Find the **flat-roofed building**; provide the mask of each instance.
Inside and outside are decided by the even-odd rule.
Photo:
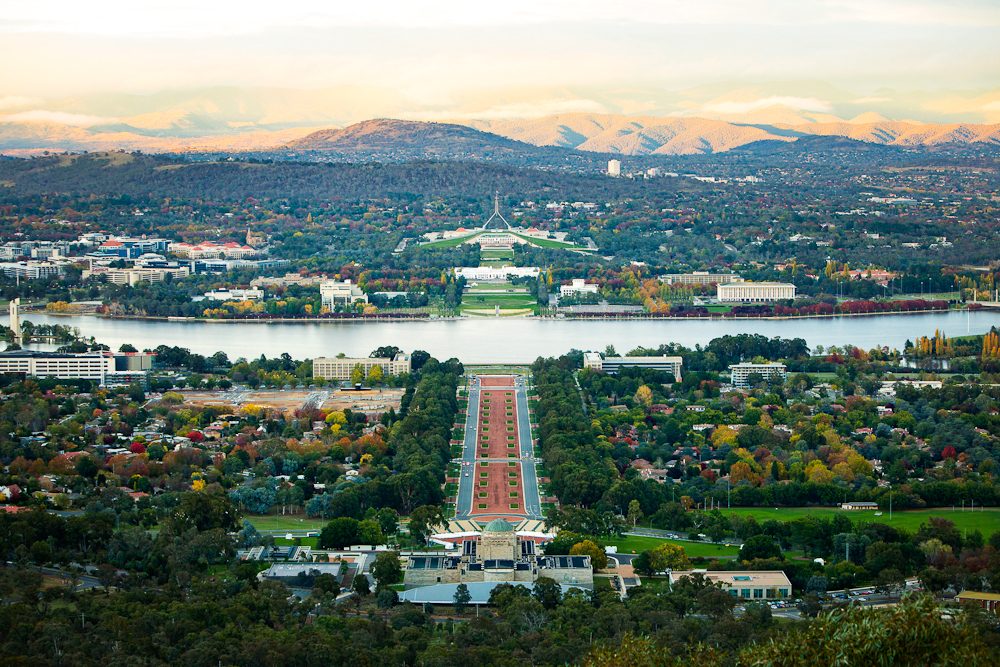
[[[214,290],[204,293],[205,300],[228,301],[254,301],[263,299],[264,295],[264,291],[258,288],[252,288],[248,289],[222,289]]]
[[[584,368],[610,374],[618,374],[622,368],[643,368],[657,370],[672,373],[676,381],[681,381],[681,370],[684,360],[679,356],[639,356],[617,357],[604,357],[598,352],[585,352],[584,357]]]
[[[350,305],[359,301],[364,303],[368,303],[368,296],[356,285],[350,280],[340,281],[328,280],[320,283],[320,290],[322,306],[331,309],[338,305]]]
[[[480,266],[476,267],[456,267],[454,270],[456,277],[462,277],[469,281],[504,281],[511,277],[538,277],[540,271],[538,267],[496,266]]]
[[[963,605],[974,605],[982,607],[985,610],[996,614],[1000,614],[1000,593],[995,593],[975,591],[963,591],[956,596],[956,601]]]
[[[580,294],[597,294],[599,290],[599,285],[595,283],[587,283],[585,279],[572,279],[571,283],[567,285],[561,285],[559,289],[562,297]]]
[[[518,582],[529,584],[544,576],[550,578],[561,584],[593,589],[593,571],[590,557],[585,555],[542,555],[536,552],[537,541],[518,534],[512,524],[500,517],[491,521],[477,534],[470,534],[463,542],[461,555],[410,556],[404,571],[404,584],[406,588],[450,584],[481,582]]]
[[[739,282],[739,283],[717,284],[717,297],[720,302],[764,302],[794,299],[796,295],[796,288],[794,284],[773,282]]]
[[[857,510],[865,511],[878,510],[878,503],[874,502],[866,502],[853,501],[849,502],[845,502],[841,504],[841,509],[852,511],[859,511]]]
[[[185,266],[178,266],[174,267],[147,267],[125,268],[97,267],[82,272],[82,280],[104,276],[109,284],[126,285],[132,286],[142,282],[156,283],[163,282],[169,274],[174,278],[182,278],[191,275],[190,267]]]
[[[134,381],[144,382],[152,365],[153,355],[138,353],[128,354],[103,351],[80,353],[68,353],[46,352],[31,350],[0,351],[0,373],[21,375],[35,377],[50,377],[60,379],[75,379],[92,380],[104,385],[127,384]]]
[[[696,271],[691,273],[675,274],[666,274],[660,277],[660,280],[668,284],[691,285],[730,284],[741,283],[745,280],[740,276],[732,273],[713,273],[705,271]]]
[[[410,355],[400,352],[393,359],[372,357],[365,358],[333,357],[322,357],[313,359],[313,376],[317,379],[350,380],[353,372],[356,367],[360,366],[367,377],[373,367],[380,367],[384,375],[398,375],[410,372],[411,366]]]
[[[667,575],[671,586],[683,578],[700,574],[713,583],[721,584],[724,590],[734,597],[744,601],[772,600],[789,598],[792,593],[792,585],[786,574],[781,570],[769,571],[724,571],[687,570],[683,571],[672,571]]]
[[[765,379],[774,380],[784,380],[787,376],[787,368],[785,364],[773,362],[762,363],[743,362],[729,366],[732,385],[736,387],[747,387],[750,383],[750,375],[757,374],[761,376]]]

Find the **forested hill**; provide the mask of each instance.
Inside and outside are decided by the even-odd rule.
[[[551,200],[588,201],[684,189],[699,190],[705,186],[686,179],[658,179],[654,181],[611,179],[599,174],[586,175],[472,162],[440,162],[424,161],[394,164],[275,163],[230,161],[192,162],[173,157],[123,153],[93,153],[80,155],[59,155],[22,159],[0,160],[0,197],[54,194],[190,198],[237,200],[249,197],[270,198],[283,197],[319,200],[380,198],[390,195],[482,197],[483,193],[498,190],[513,196]]]

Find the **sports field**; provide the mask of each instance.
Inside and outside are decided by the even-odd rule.
[[[243,515],[248,520],[260,531],[319,531],[327,524],[329,520],[310,518],[302,515],[296,516],[264,515]]]
[[[697,557],[718,558],[733,557],[738,554],[739,548],[734,546],[730,547],[709,543],[671,540],[641,536],[623,536],[618,539],[607,541],[606,545],[618,547],[619,553],[640,553],[654,548],[666,542],[678,545],[683,547],[688,557]]]
[[[1000,509],[990,508],[974,511],[946,508],[899,511],[894,511],[890,520],[888,511],[883,511],[881,517],[870,511],[846,511],[838,508],[822,507],[801,507],[797,508],[735,508],[721,510],[723,514],[753,516],[759,521],[771,519],[782,521],[791,521],[805,516],[819,517],[827,519],[837,515],[844,515],[856,522],[881,522],[912,532],[916,530],[931,517],[941,517],[953,522],[959,530],[979,530],[986,537],[1000,529]]]

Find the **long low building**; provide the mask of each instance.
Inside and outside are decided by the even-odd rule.
[[[681,371],[683,360],[681,356],[638,356],[616,357],[603,357],[599,352],[585,352],[584,357],[584,368],[610,374],[617,374],[624,368],[643,368],[673,373],[676,382],[682,381]]]
[[[411,369],[411,360],[408,354],[400,352],[393,359],[373,357],[361,358],[339,357],[321,357],[313,359],[313,377],[317,379],[350,380],[353,372],[356,367],[360,366],[367,377],[373,367],[379,367],[385,376],[409,373]]]
[[[745,387],[749,385],[750,376],[756,374],[766,379],[776,380],[779,379],[783,381],[787,376],[787,368],[785,364],[773,362],[763,363],[743,362],[729,366],[732,385],[736,387]]]
[[[0,373],[22,375],[32,377],[50,377],[60,379],[79,379],[95,381],[103,385],[113,385],[128,384],[132,382],[144,382],[152,365],[153,355],[140,353],[115,353],[104,351],[80,353],[64,353],[29,350],[0,351]]]
[[[721,584],[723,589],[733,596],[745,601],[785,599],[790,597],[792,592],[792,585],[786,574],[781,570],[769,571],[724,571],[689,570],[685,571],[671,571],[668,576],[671,587],[682,578],[700,574],[713,583]]]
[[[741,283],[744,279],[739,275],[731,273],[713,273],[701,271],[696,271],[691,273],[675,274],[666,274],[660,277],[660,281],[673,285],[695,285],[728,284]]]
[[[537,267],[495,266],[480,266],[476,267],[458,267],[454,269],[456,277],[464,278],[468,281],[504,281],[511,277],[538,277],[541,270]]]
[[[796,295],[796,285],[789,283],[767,282],[739,282],[739,283],[717,284],[717,297],[720,302],[764,302],[794,299]]]

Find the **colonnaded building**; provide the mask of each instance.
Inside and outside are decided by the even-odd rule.
[[[480,534],[461,541],[462,555],[422,556],[410,556],[404,572],[404,586],[410,588],[440,584],[453,584],[483,582],[515,582],[531,584],[541,577],[548,577],[559,583],[588,589],[593,587],[593,571],[590,557],[581,555],[567,556],[547,556],[536,553],[536,541],[519,538],[513,525],[501,518],[489,522]]]
[[[796,295],[796,285],[789,283],[765,282],[742,282],[738,283],[717,284],[717,297],[720,302],[762,302],[794,299]]]

